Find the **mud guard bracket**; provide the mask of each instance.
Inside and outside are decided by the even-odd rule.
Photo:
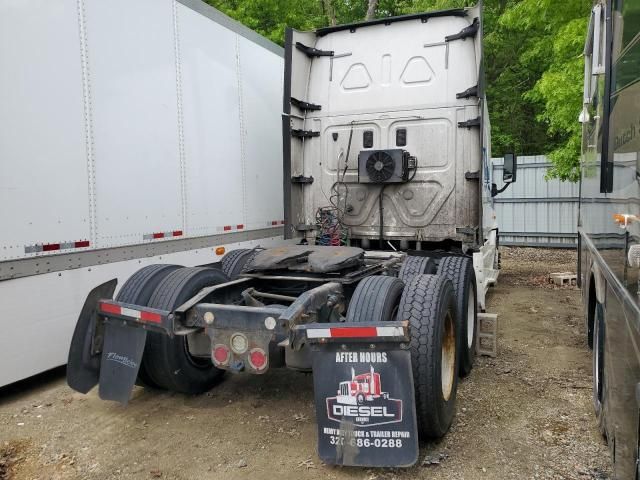
[[[318,454],[322,461],[328,464],[371,467],[406,467],[415,464],[418,458],[418,442],[413,379],[406,321],[379,323],[316,323],[296,327],[305,331],[312,354],[315,399],[318,430]]]

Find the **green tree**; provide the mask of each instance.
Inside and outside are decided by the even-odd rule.
[[[577,120],[582,104],[583,49],[591,4],[591,0],[521,0],[507,7],[499,18],[495,35],[518,40],[517,57],[510,64],[509,70],[497,75],[490,89],[495,97],[503,95],[508,87],[504,80],[515,82],[519,79],[526,86],[517,100],[530,114],[513,118],[520,129],[530,125],[532,135],[518,137],[528,140],[529,145],[524,144],[521,151],[546,153],[554,165],[547,176],[574,181],[578,179],[581,128]],[[500,113],[494,110],[497,135],[496,142],[503,142],[512,136],[515,144],[518,139],[506,127],[508,118],[500,118]],[[502,42],[498,41],[491,49],[496,56],[496,48]],[[505,97],[515,100],[514,93]],[[506,144],[498,143],[498,147],[506,148]],[[500,135],[507,132],[506,138]]]
[[[288,26],[301,30],[312,30],[321,26],[328,25],[327,16],[323,9],[323,2],[319,0],[311,1],[289,0],[204,0],[209,4],[255,31],[276,43],[283,45],[285,31]]]

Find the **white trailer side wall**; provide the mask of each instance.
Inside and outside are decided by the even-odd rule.
[[[273,245],[281,241],[283,216],[280,118],[281,114],[283,61],[281,49],[197,0],[6,0],[0,3],[0,268],[0,304],[4,309],[0,327],[0,386],[66,363],[70,338],[85,297],[94,286],[116,277],[121,285],[134,271],[150,263],[169,263],[191,266],[219,262],[215,247],[235,248]],[[77,246],[80,241],[88,241],[90,246]]]
[[[47,239],[65,239],[82,240],[90,238],[85,121],[77,5],[72,1],[39,2],[16,0],[6,0],[0,6],[0,260],[25,257],[25,245],[32,245]]]
[[[9,273],[2,262],[182,239],[280,226],[283,218],[280,122],[283,62],[281,49],[197,0],[79,0],[54,0],[46,2],[8,0],[0,5],[2,44],[0,48],[0,123],[0,200],[14,208],[0,210],[0,279],[37,273],[18,268]]]
[[[184,6],[179,6],[178,14],[184,122],[185,155],[188,159],[186,178],[188,228],[191,233],[203,235],[216,233],[216,226],[243,224],[243,170],[240,122],[240,94],[236,38],[236,33],[216,24],[212,26],[210,20]],[[227,113],[223,116],[210,114],[218,109]],[[225,181],[213,184],[219,177],[224,177]],[[219,219],[217,224],[211,224],[211,218]],[[219,45],[228,45],[222,51]]]
[[[178,84],[176,77],[176,55],[174,43],[173,2],[152,0],[115,0],[109,1],[91,0],[85,2],[85,23],[88,52],[87,69],[89,74],[95,169],[96,214],[95,219],[96,231],[94,236],[97,247],[108,247],[142,242],[145,234],[183,230],[181,172],[182,159],[179,139]]]
[[[276,138],[282,139],[282,123],[273,121],[273,111],[282,112],[282,99],[268,93],[283,85],[283,70],[282,59],[273,54],[267,55],[261,54],[259,46],[245,38],[238,37],[238,52],[241,64],[241,88],[243,112],[242,127],[245,137],[243,143],[245,163],[244,179],[245,183],[245,212],[246,220],[249,225],[260,225],[266,219],[283,217],[282,158],[282,151],[263,147],[272,144]],[[268,165],[268,168],[253,168],[258,165]],[[259,79],[259,81],[246,81],[249,79]]]

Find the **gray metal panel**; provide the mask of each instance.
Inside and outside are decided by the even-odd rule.
[[[545,156],[527,156],[518,158],[518,180],[495,199],[495,206],[500,235],[500,245],[533,246],[561,248],[574,248],[577,244],[578,193],[578,184],[560,181],[556,179],[546,180],[545,176],[551,164]],[[503,159],[493,159],[494,178],[500,187],[501,183],[500,179],[503,167]]]
[[[271,41],[238,22],[232,19],[221,12],[205,3],[200,0],[176,0],[180,3],[188,7],[202,15],[231,30],[257,44],[282,57],[284,56],[284,49]]]
[[[0,281],[35,275],[107,264],[162,255],[191,250],[209,248],[236,243],[283,236],[283,226],[264,229],[241,231],[210,236],[167,241],[155,243],[149,243],[79,252],[42,256],[4,262],[0,262]]]

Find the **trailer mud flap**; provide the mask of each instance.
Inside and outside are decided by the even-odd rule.
[[[144,350],[148,329],[168,335],[171,330],[170,312],[153,309],[142,309],[138,306],[111,301],[117,283],[115,279],[96,287],[90,292],[84,305],[75,328],[68,357],[67,382],[72,389],[85,394],[99,383],[99,395],[101,399],[117,401],[124,404],[128,403],[132,389],[136,381]]]
[[[403,326],[378,328],[363,326],[351,327],[352,323],[327,329],[325,324],[313,332],[321,323],[307,326],[308,340],[312,347],[315,402],[318,431],[318,455],[327,464],[380,467],[404,467],[414,465],[418,458],[418,444],[414,389],[410,353],[407,348],[408,343],[399,333]],[[375,336],[377,331],[393,332],[395,327],[396,339]],[[349,329],[362,337],[349,338]]]
[[[118,281],[113,279],[93,289],[89,294],[82,309],[75,328],[70,347],[66,372],[68,385],[73,389],[82,393],[87,393],[98,384],[100,373],[102,332],[96,330],[98,323],[98,305],[100,299],[112,298]]]
[[[110,321],[105,325],[104,345],[101,358],[99,384],[99,395],[101,399],[116,401],[124,404],[128,403],[134,385],[136,381],[142,358],[147,335],[147,331],[140,328],[135,328]]]

